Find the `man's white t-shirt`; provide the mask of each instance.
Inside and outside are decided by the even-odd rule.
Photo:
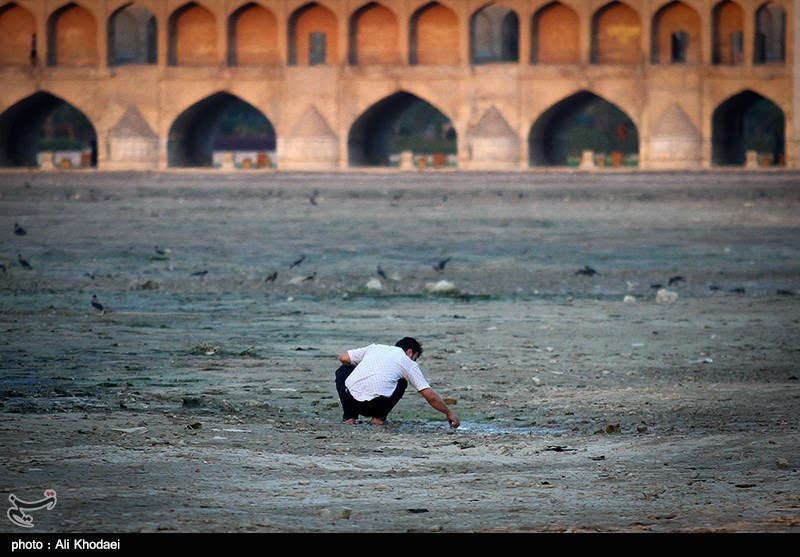
[[[350,350],[347,353],[351,361],[356,367],[346,380],[345,385],[353,397],[359,401],[368,401],[380,396],[390,397],[394,393],[399,379],[404,378],[418,391],[430,388],[417,363],[410,358],[401,347],[375,344],[364,347]]]

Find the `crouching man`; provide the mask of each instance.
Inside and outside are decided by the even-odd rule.
[[[419,342],[411,337],[404,337],[393,346],[376,344],[349,350],[339,356],[340,366],[336,372],[335,382],[343,411],[343,421],[350,424],[355,424],[360,416],[370,417],[373,424],[384,425],[388,415],[403,396],[409,383],[423,396],[430,406],[445,415],[451,428],[458,428],[460,424],[458,416],[451,411],[442,399],[431,387],[423,375],[417,361],[423,352]]]

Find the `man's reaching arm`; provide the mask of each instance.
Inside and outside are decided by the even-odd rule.
[[[458,428],[460,424],[458,416],[453,413],[438,394],[431,388],[427,388],[419,391],[431,407],[444,414],[445,414],[449,423],[452,428]]]

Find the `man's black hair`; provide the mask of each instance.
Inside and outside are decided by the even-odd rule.
[[[419,356],[421,356],[423,351],[421,346],[419,342],[413,337],[404,337],[395,344],[395,346],[402,348],[404,352],[410,349]]]

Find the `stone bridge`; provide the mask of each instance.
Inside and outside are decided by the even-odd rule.
[[[412,105],[424,103],[445,117],[455,148],[450,157],[430,160],[463,169],[517,169],[582,165],[590,167],[627,165],[645,169],[696,169],[720,166],[800,166],[800,48],[795,37],[800,24],[800,0],[621,0],[436,0],[265,0],[250,2],[242,0],[17,0],[0,4],[0,166],[52,168],[80,165],[112,170],[182,167],[275,167],[281,169],[336,169],[395,165],[390,140],[400,118]],[[221,119],[232,106],[247,106],[266,120],[274,140],[248,158],[236,160],[216,144]],[[67,165],[39,145],[56,109],[67,105],[88,121],[83,151]],[[593,156],[605,148],[580,135],[587,125],[608,137],[607,159]],[[598,114],[617,114],[610,129]]]

